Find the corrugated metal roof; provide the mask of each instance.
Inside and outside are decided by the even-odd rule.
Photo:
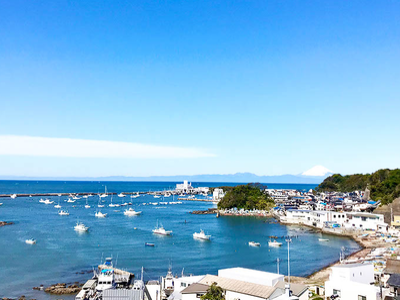
[[[181,294],[185,294],[200,293],[206,293],[209,287],[209,285],[198,283],[194,283],[188,286],[188,287],[181,291]]]
[[[300,284],[295,284],[291,283],[290,286],[290,290],[291,290],[293,295],[299,297],[305,292],[308,290],[308,287],[304,285]],[[278,287],[282,289],[286,289],[285,288],[286,283],[282,281],[280,281],[274,286],[277,287]]]
[[[143,300],[143,292],[139,290],[118,289],[114,289],[112,290],[104,290],[103,292],[102,299],[105,300]]]
[[[251,283],[238,280],[225,278],[212,275],[207,275],[198,283],[209,285],[215,283],[222,288],[222,289],[239,293],[253,296],[261,298],[268,299],[269,297],[277,288],[273,287],[266,286],[264,285]]]

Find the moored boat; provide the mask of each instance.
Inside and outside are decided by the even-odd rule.
[[[249,246],[255,247],[259,247],[262,245],[258,242],[251,241],[247,244],[249,244]]]
[[[282,243],[280,242],[278,242],[275,240],[272,241],[271,239],[268,243],[269,246],[272,247],[278,247],[282,246]]]
[[[203,230],[199,230],[201,231],[198,233],[197,232],[193,233],[193,237],[194,239],[205,240],[209,240],[211,239],[211,235],[206,235]]]

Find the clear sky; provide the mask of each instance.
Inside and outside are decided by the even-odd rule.
[[[251,172],[262,175],[298,174],[318,164],[342,174],[372,172],[380,168],[398,168],[400,164],[400,1],[276,1],[270,0],[250,1],[117,1],[34,1],[0,0],[0,175],[53,176],[72,176],[217,174]]]

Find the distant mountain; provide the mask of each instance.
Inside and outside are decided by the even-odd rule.
[[[320,165],[317,165],[312,168],[302,173],[303,176],[312,176],[321,177],[331,175],[333,174],[333,171],[330,170],[325,167]]]
[[[193,175],[160,176],[140,177],[113,176],[105,177],[60,177],[56,178],[52,177],[22,177],[0,176],[0,179],[5,180],[54,180],[77,181],[156,181],[177,182],[185,180],[192,182],[222,182],[245,183],[253,182],[268,183],[302,183],[319,184],[328,176],[316,176],[294,175],[264,176],[259,176],[252,173],[238,173],[234,174],[215,174]]]

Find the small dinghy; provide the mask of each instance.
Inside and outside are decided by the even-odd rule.
[[[251,241],[247,244],[249,244],[249,246],[254,247],[259,247],[262,245],[258,242]]]
[[[36,244],[36,240],[34,239],[29,239],[25,240],[26,244],[30,244],[31,245]]]
[[[153,243],[147,243],[146,241],[145,246],[148,247],[153,247],[156,245]]]

